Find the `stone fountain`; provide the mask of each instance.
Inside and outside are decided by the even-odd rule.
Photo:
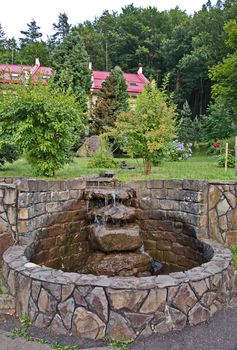
[[[119,276],[145,276],[150,275],[151,268],[153,259],[144,250],[143,241],[140,232],[138,222],[138,209],[131,205],[134,197],[134,191],[119,189],[115,190],[107,189],[99,189],[95,188],[87,191],[86,196],[89,202],[88,209],[88,218],[91,224],[88,228],[90,233],[89,236],[89,241],[92,249],[92,253],[83,267],[79,272],[96,275]]]
[[[96,340],[108,336],[117,339],[123,337],[127,339],[149,336],[153,333],[163,333],[181,330],[187,325],[193,326],[210,319],[216,313],[237,301],[237,275],[233,267],[233,259],[230,251],[222,245],[236,239],[237,229],[236,217],[237,207],[237,183],[209,183],[204,181],[180,180],[161,180],[141,181],[122,187],[113,180],[95,176],[64,181],[50,181],[27,179],[22,179],[13,184],[8,181],[0,186],[2,195],[0,203],[5,212],[0,215],[3,219],[6,230],[14,232],[20,243],[10,248],[3,254],[3,279],[8,289],[15,299],[17,316],[28,316],[34,326],[47,329],[51,332],[63,335],[73,335]]]

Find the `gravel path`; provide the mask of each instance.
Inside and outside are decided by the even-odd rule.
[[[237,350],[237,306],[233,307],[235,308],[229,309],[214,316],[214,318],[207,323],[201,324],[195,327],[187,327],[180,332],[175,332],[164,335],[154,335],[145,339],[136,340],[129,348],[131,350]],[[29,342],[22,338],[17,337],[13,340],[9,331],[15,327],[19,326],[19,322],[10,317],[0,320],[0,350],[49,350],[53,348],[48,345],[43,345],[36,342]],[[59,337],[53,336],[44,331],[32,327],[30,333],[34,336],[40,338],[45,338],[49,341],[62,343],[65,345],[79,344],[80,349],[90,348],[90,350],[108,350],[101,341],[97,342],[86,341],[76,337]]]

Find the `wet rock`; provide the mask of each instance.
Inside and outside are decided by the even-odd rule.
[[[100,220],[101,219],[106,222],[112,222],[116,221],[120,222],[122,221],[129,222],[133,222],[137,217],[137,213],[136,209],[132,207],[128,207],[122,204],[116,203],[116,205],[115,206],[111,205],[101,208],[93,212],[94,217],[96,217]]]
[[[144,254],[130,253],[110,253],[112,254],[94,253],[91,257],[87,263],[84,268],[83,273],[98,275],[119,276],[135,276],[144,271],[150,270],[152,260],[149,256]]]
[[[97,199],[116,200],[114,199],[121,200],[125,200],[131,198],[133,194],[130,190],[116,189],[113,190],[104,188],[92,188],[90,189],[86,189],[84,193],[86,199]]]
[[[78,307],[75,311],[73,318],[73,334],[76,335],[86,338],[93,339],[101,339],[105,334],[105,330],[106,326],[98,316],[82,307]]]
[[[142,242],[141,238],[139,234],[139,225],[129,224],[117,228],[113,226],[107,226],[93,225],[91,231],[91,238],[93,246],[97,246],[98,249],[105,252],[120,251],[134,251],[142,246]]]

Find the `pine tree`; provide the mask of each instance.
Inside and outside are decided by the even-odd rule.
[[[72,93],[77,96],[77,99],[85,102],[85,94],[89,93],[91,86],[91,73],[88,66],[89,57],[85,49],[80,37],[78,30],[74,27],[71,32],[68,36],[64,37],[63,41],[55,47],[51,54],[51,65],[54,70],[54,80],[56,84],[60,87],[64,89],[70,88]]]
[[[32,21],[29,23],[27,23],[28,29],[27,31],[21,31],[21,35],[22,34],[25,36],[22,38],[20,38],[20,41],[22,46],[33,43],[38,42],[41,37],[42,37],[42,33],[38,31],[41,29],[33,18]]]
[[[68,17],[66,13],[64,12],[65,13],[60,13],[58,17],[58,23],[53,23],[53,28],[56,32],[52,37],[52,41],[56,43],[59,42],[60,42],[67,36],[68,36],[71,30],[71,26],[68,22]]]
[[[186,143],[191,142],[193,139],[193,127],[192,114],[191,110],[187,101],[184,102],[183,107],[180,113],[181,115],[181,117],[178,122],[178,137],[179,141]]]
[[[0,22],[0,49],[4,49],[5,48],[6,38],[5,33],[1,24]]]
[[[128,95],[126,91],[127,87],[123,74],[122,70],[120,68],[116,68],[111,71],[111,73],[102,85],[102,88],[99,94],[93,114],[94,124],[93,126],[97,133],[103,133],[108,126],[113,128],[116,118],[119,113],[128,109]]]

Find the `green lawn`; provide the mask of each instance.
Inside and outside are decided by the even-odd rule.
[[[126,182],[139,179],[154,179],[167,178],[186,179],[184,178],[193,179],[220,180],[237,180],[234,169],[229,169],[226,175],[224,169],[217,167],[217,160],[216,158],[204,155],[195,155],[186,161],[166,162],[157,167],[153,167],[151,176],[144,176],[142,173],[142,160],[126,159],[127,163],[130,165],[135,165],[137,169],[131,170],[125,170],[117,169],[117,176],[121,182]],[[73,178],[83,175],[97,174],[102,172],[106,169],[90,168],[87,167],[88,159],[81,159],[75,158],[73,163],[67,165],[62,169],[57,172],[55,177],[56,179]],[[0,171],[0,177],[34,177],[30,166],[25,159],[20,159],[12,164],[6,164]],[[122,159],[118,159],[118,163],[125,159],[124,158]]]

